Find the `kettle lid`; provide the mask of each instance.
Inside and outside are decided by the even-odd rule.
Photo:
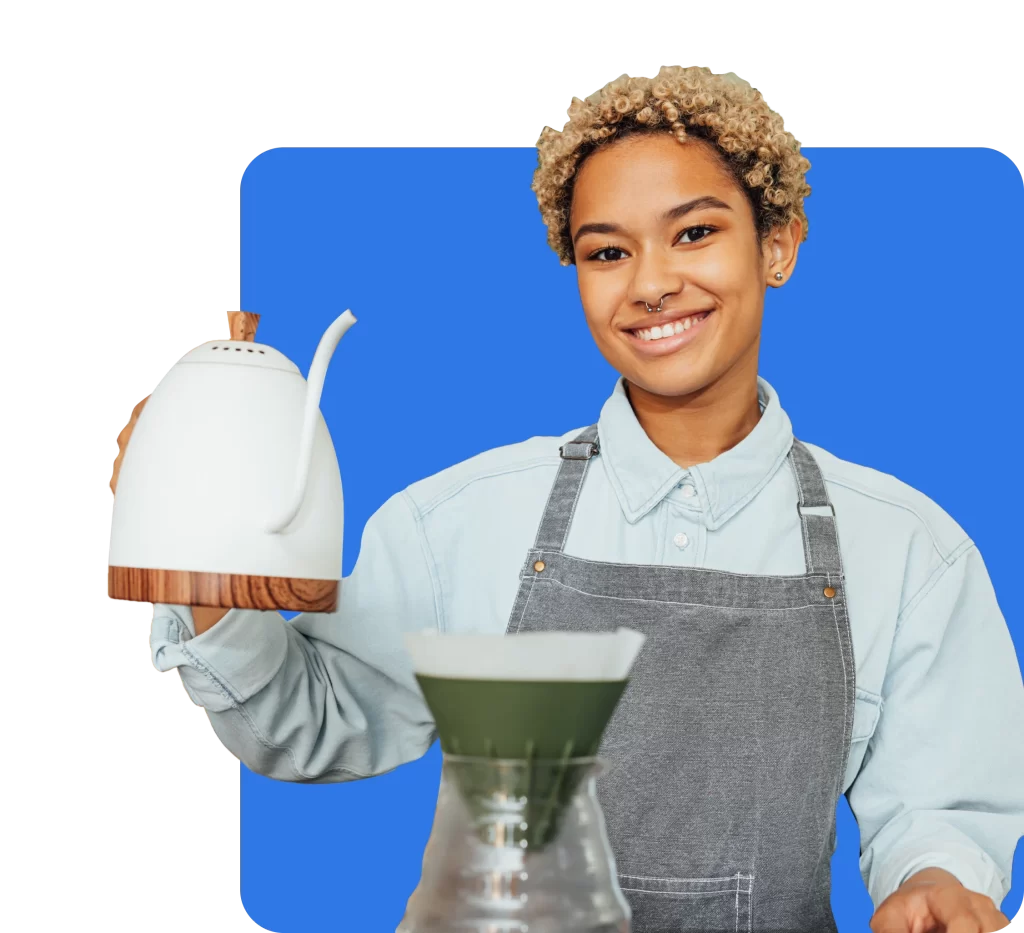
[[[300,370],[287,356],[270,346],[248,341],[226,339],[210,341],[195,348],[180,359],[178,363],[202,363],[222,365],[239,365],[260,368],[281,370],[301,375]]]

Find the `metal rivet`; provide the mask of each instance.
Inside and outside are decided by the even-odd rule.
[[[831,599],[836,595],[836,591],[832,586],[828,586],[824,588],[823,593],[825,597]]]
[[[544,561],[539,560],[534,563],[534,568],[536,572],[541,572],[545,569],[545,565]]]

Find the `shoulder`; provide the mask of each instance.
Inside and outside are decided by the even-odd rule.
[[[522,441],[489,449],[412,484],[403,491],[420,516],[425,516],[444,504],[460,497],[501,495],[504,490],[541,483],[549,484],[560,460],[559,447],[579,434],[582,428],[577,428],[558,436],[535,436]]]
[[[911,536],[919,546],[928,545],[940,561],[947,562],[971,544],[969,536],[950,514],[926,494],[892,475],[870,467],[842,459],[818,446],[804,442],[822,471],[830,498],[836,510],[838,523],[864,525],[866,533],[900,538]]]

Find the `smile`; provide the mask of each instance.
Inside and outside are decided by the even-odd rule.
[[[647,327],[624,330],[628,340],[642,354],[658,356],[672,352],[690,343],[702,332],[706,320],[713,312],[713,308],[658,325]]]
[[[631,333],[645,341],[658,340],[684,333],[692,327],[705,319],[712,311],[705,311],[662,326],[632,330]]]

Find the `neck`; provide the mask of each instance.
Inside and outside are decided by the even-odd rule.
[[[755,373],[754,378],[731,384],[718,382],[686,396],[670,397],[656,395],[626,381],[625,386],[633,410],[644,431],[655,445],[678,465],[685,468],[709,461],[737,444],[751,432],[761,417]]]

